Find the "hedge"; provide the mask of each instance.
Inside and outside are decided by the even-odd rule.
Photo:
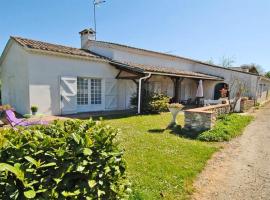
[[[120,199],[127,198],[130,191],[130,187],[125,174],[126,165],[123,159],[123,153],[118,147],[114,139],[119,131],[101,123],[90,120],[83,121],[79,120],[69,120],[64,122],[56,121],[52,125],[44,126],[37,126],[29,128],[7,129],[0,130],[0,199],[86,199]]]
[[[202,133],[198,136],[198,139],[204,141],[216,141],[214,142],[228,141],[233,138],[241,134],[246,126],[253,120],[253,116],[245,116],[237,114],[227,114],[229,115],[224,115],[220,116],[217,122],[212,130],[209,130]]]

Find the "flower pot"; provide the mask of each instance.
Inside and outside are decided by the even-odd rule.
[[[37,112],[32,112],[32,115],[35,116]]]
[[[173,126],[177,123],[176,119],[178,114],[182,109],[183,108],[169,108],[171,107],[168,108],[171,113],[173,117],[173,118],[169,126]]]

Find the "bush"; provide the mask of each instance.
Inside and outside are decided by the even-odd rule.
[[[212,130],[209,130],[202,133],[198,136],[198,139],[204,141],[216,141],[218,142],[223,141],[227,141],[241,134],[244,128],[252,121],[253,117],[251,116],[244,116],[236,114],[229,114],[231,115],[226,115],[222,116],[218,119],[216,124]]]
[[[160,93],[148,93],[142,95],[141,104],[142,102],[141,111],[144,113],[155,113],[164,112],[168,111],[167,104],[169,103],[170,97]],[[138,103],[138,97],[136,94],[131,97],[131,105],[137,107]]]
[[[82,121],[78,120],[69,120],[64,122],[56,121],[54,124],[46,126],[36,126],[31,128],[5,129],[0,131],[0,199],[100,199],[121,199],[126,197],[129,191],[129,185],[126,179],[125,170],[126,166],[122,157],[123,153],[118,148],[114,140],[118,131],[108,126],[104,126],[101,122],[95,122],[91,120]]]
[[[36,106],[31,106],[31,110],[34,114],[35,113],[38,111],[38,107]]]

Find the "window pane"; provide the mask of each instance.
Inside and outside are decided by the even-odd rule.
[[[101,79],[91,79],[91,104],[101,104]]]
[[[88,103],[88,79],[86,78],[82,78],[78,77],[77,80],[77,104],[80,105],[87,105]]]

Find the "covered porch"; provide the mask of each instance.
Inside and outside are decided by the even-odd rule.
[[[118,74],[115,79],[124,79],[131,80],[135,83],[137,87],[138,101],[138,114],[141,110],[141,99],[142,95],[149,93],[161,93],[165,95],[170,97],[172,103],[195,104],[196,100],[196,94],[200,79],[202,80],[203,86],[203,99],[214,99],[215,87],[218,83],[222,83],[224,80],[223,78],[205,74],[195,72],[178,70],[179,69],[158,66],[146,65],[139,64],[133,63],[125,63],[114,61],[110,63],[120,70]]]

